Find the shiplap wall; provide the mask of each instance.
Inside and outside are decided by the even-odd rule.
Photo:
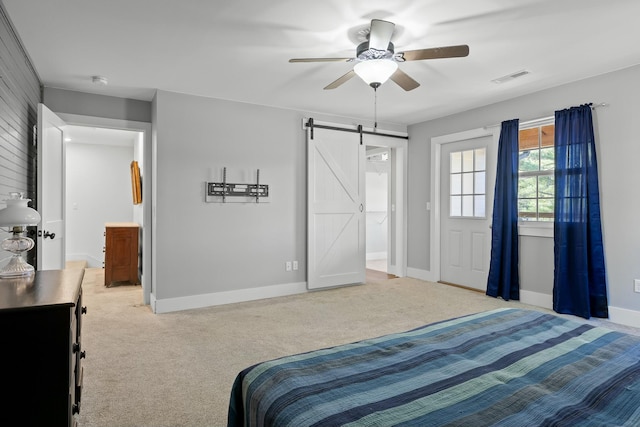
[[[33,199],[32,206],[35,207],[36,191],[36,149],[34,138],[34,127],[37,123],[37,106],[43,97],[39,78],[13,28],[1,3],[0,4],[0,202],[8,197],[10,192],[23,192],[26,197]],[[31,250],[29,256],[31,263],[35,250]],[[0,238],[4,238],[7,233],[0,233]],[[0,207],[4,207],[4,203],[0,203]],[[0,257],[5,258],[5,252]]]

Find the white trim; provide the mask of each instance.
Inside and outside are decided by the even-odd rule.
[[[524,304],[532,305],[552,310],[553,308],[553,295],[546,294],[520,289],[520,302]]]
[[[408,267],[407,270],[407,276],[413,278],[426,281],[435,282],[436,280],[433,275],[432,271],[424,270]]]
[[[432,281],[438,281],[440,278],[440,230],[441,226],[440,211],[441,155],[442,145],[449,143],[490,136],[493,136],[493,141],[497,146],[500,133],[500,128],[479,128],[431,138],[431,199],[430,204],[431,208],[430,213],[430,270]]]
[[[387,253],[386,251],[384,252],[372,252],[366,253],[366,261],[387,259]]]
[[[635,327],[640,327],[640,311],[632,310],[616,307],[608,306],[609,314],[609,320],[615,323]]]
[[[221,305],[242,302],[307,293],[307,282],[297,282],[254,288],[220,292],[157,300],[152,294],[152,308],[154,313],[163,313]]]
[[[542,237],[547,238],[554,238],[554,222],[540,222],[536,221],[534,222],[518,221],[518,234],[521,236]]]

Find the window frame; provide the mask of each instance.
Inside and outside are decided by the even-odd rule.
[[[522,236],[553,238],[554,228],[554,219],[545,221],[533,220],[522,220],[518,211],[518,233]],[[555,125],[555,116],[543,119],[522,123],[519,125],[519,132],[526,129],[539,128],[550,125]],[[521,172],[518,164],[518,187],[520,182],[520,177],[527,177],[554,176],[555,172],[555,164],[553,169],[549,170],[527,171]],[[539,145],[538,150],[542,149]],[[520,201],[520,197],[518,197],[518,202]],[[555,148],[555,140],[554,145]]]

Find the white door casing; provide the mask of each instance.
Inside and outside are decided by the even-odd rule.
[[[37,139],[37,208],[42,218],[41,222],[38,227],[37,262],[39,270],[65,269],[64,214],[64,150],[65,146],[64,137],[64,128],[67,124],[41,102],[38,106]]]
[[[365,282],[365,147],[361,144],[357,135],[338,131],[315,128],[313,138],[307,130],[308,158],[308,248],[307,285],[310,290]]]

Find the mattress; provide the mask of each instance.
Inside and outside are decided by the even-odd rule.
[[[640,426],[640,337],[606,329],[538,311],[515,309],[498,309],[440,322],[408,331],[267,361],[247,368],[238,374],[231,389],[228,426],[508,426]]]

